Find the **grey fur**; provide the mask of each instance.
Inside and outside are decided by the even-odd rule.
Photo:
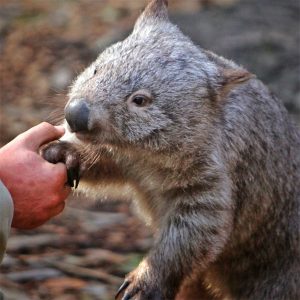
[[[50,144],[43,152],[48,161],[57,162],[63,153],[68,166],[75,161],[80,164],[83,179],[78,187],[89,195],[133,199],[140,214],[156,231],[156,240],[152,250],[139,267],[128,276],[129,286],[122,292],[134,299],[174,299],[179,291],[178,299],[273,299],[300,299],[300,131],[292,124],[282,103],[258,80],[240,66],[194,45],[177,27],[169,22],[165,1],[153,0],[138,20],[132,33],[125,41],[115,44],[103,52],[94,63],[77,78],[70,91],[70,100],[80,97],[86,99],[90,105],[89,132],[77,136],[72,143]],[[135,106],[130,95],[138,90],[147,91],[152,101],[144,107]]]

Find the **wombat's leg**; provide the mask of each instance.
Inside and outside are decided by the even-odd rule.
[[[55,141],[43,146],[40,150],[40,152],[44,159],[45,159],[51,163],[57,163],[61,162],[66,164],[67,169],[68,181],[67,183],[69,186],[77,188],[81,176],[85,166],[81,162],[80,155],[76,149],[73,145],[67,142],[59,141]]]
[[[180,290],[176,297],[176,300],[220,300],[224,299],[224,297],[215,295],[208,289],[207,285],[204,281],[204,274],[197,274],[197,272],[195,272],[194,276],[188,277],[184,282],[180,288]],[[196,267],[194,271],[197,271],[197,267]]]
[[[190,275],[195,267],[200,271],[205,270],[209,263],[213,261],[222,249],[231,231],[232,217],[233,215],[231,206],[230,193],[225,192],[229,190],[223,186],[210,192],[191,192],[189,197],[187,194],[184,198],[175,199],[173,207],[162,222],[160,231],[154,247],[150,253],[138,267],[138,268],[128,275],[122,289],[115,298],[124,300],[135,299],[147,299],[152,300],[156,299],[173,300],[177,293],[183,279]]]

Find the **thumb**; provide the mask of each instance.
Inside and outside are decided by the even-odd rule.
[[[57,139],[61,137],[64,133],[64,128],[61,126],[54,126],[48,123],[44,122],[43,122],[38,125],[33,127],[20,135],[19,138],[21,138],[26,145],[32,150],[37,151],[40,147],[42,145],[46,143]]]

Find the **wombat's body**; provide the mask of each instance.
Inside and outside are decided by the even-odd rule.
[[[138,21],[132,34],[128,39],[109,48],[77,79],[70,92],[70,101],[66,107],[66,119],[75,135],[71,141],[51,144],[44,151],[44,156],[51,162],[65,161],[70,170],[74,170],[79,166],[82,178],[79,188],[90,195],[133,199],[143,217],[156,231],[156,239],[154,247],[138,268],[129,275],[119,294],[121,299],[174,299],[177,294],[178,299],[194,300],[201,299],[300,299],[300,134],[291,122],[281,102],[271,95],[265,86],[244,69],[231,62],[196,47],[173,25],[168,21],[165,1],[152,1]]]

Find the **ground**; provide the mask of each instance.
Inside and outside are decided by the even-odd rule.
[[[0,98],[1,102],[0,117],[0,146],[11,140],[19,133],[44,120],[56,120],[51,113],[56,104],[65,102],[68,88],[73,78],[87,65],[94,60],[99,52],[112,43],[125,37],[130,31],[136,18],[146,1],[79,0],[54,1],[29,0],[0,0]],[[151,231],[133,215],[128,203],[104,203],[100,200],[95,204],[79,195],[70,197],[64,213],[36,230],[26,231],[12,230],[6,257],[0,269],[0,287],[9,299],[62,299],[88,299],[111,300],[124,275],[135,267],[152,244]],[[180,1],[170,0],[171,19],[199,45],[240,63],[263,80],[286,105],[295,120],[300,123],[300,32],[299,28],[300,4],[298,0],[192,0]]]

